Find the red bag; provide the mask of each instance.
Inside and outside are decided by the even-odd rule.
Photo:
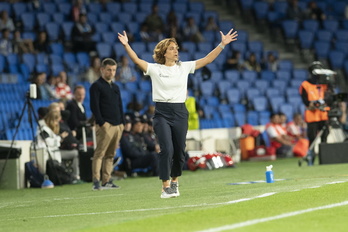
[[[298,140],[293,148],[293,152],[294,156],[299,157],[305,157],[307,154],[309,146],[309,141],[310,140],[306,139],[303,138]]]

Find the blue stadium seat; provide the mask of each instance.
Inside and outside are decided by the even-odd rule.
[[[121,4],[118,2],[107,2],[107,5],[106,10],[114,16],[116,16],[121,10]]]
[[[308,71],[305,69],[294,69],[293,72],[293,78],[295,79],[304,80],[308,79]]]
[[[344,52],[347,56],[348,54],[348,40],[347,42],[337,41],[334,45],[334,49]]]
[[[290,60],[282,59],[284,60],[280,60],[278,63],[278,68],[279,70],[283,70],[292,71],[294,66],[293,62]]]
[[[61,2],[57,4],[58,10],[58,12],[62,13],[66,16],[70,16],[71,12],[72,4],[68,2]]]
[[[206,98],[206,104],[210,106],[218,107],[218,106],[220,103],[219,99],[215,96],[209,96],[204,98]]]
[[[74,23],[72,22],[67,21],[65,22],[64,22],[59,25],[61,25],[62,33],[63,31],[64,40],[69,41],[71,38],[71,32],[74,25]]]
[[[257,96],[252,99],[252,103],[253,107],[256,111],[266,111],[268,108],[268,101],[266,97],[262,96]]]
[[[273,97],[269,99],[271,108],[274,113],[278,113],[279,111],[279,109],[280,105],[284,104],[286,102],[284,97],[282,96],[273,96]]]
[[[63,60],[64,64],[68,67],[68,71],[70,72],[77,73],[79,70],[80,69],[76,58],[75,53],[69,52],[65,52],[63,55]]]
[[[77,53],[76,54],[76,58],[78,63],[80,67],[84,68],[88,68],[90,65],[90,59],[88,53],[84,52],[79,52]]]
[[[261,80],[265,80],[269,82],[272,82],[275,78],[276,77],[274,72],[273,71],[263,70],[260,73],[260,78]]]
[[[339,21],[334,19],[325,19],[327,20],[323,20],[322,23],[323,29],[328,30],[332,32],[335,32],[339,27]]]
[[[111,24],[113,22],[113,18],[112,14],[111,14],[108,12],[101,12],[99,15],[99,22],[102,22],[106,24]]]
[[[55,3],[51,2],[47,2],[43,3],[42,7],[43,11],[51,15],[52,15],[58,11],[57,6]]]
[[[251,83],[247,81],[241,80],[237,82],[236,85],[236,86],[240,91],[242,97],[245,97],[245,93],[247,89],[251,86]]]
[[[338,29],[340,30],[336,30],[334,34],[334,36],[337,42],[348,42],[348,30],[346,29]]]
[[[45,25],[49,22],[51,22],[51,15],[48,13],[44,12],[40,12],[36,14],[36,19],[38,27],[39,25],[39,30],[43,30],[45,29]]]
[[[236,121],[236,125],[239,126],[243,126],[246,122],[246,113],[244,112],[236,112],[235,114],[234,112],[234,117]]]
[[[258,20],[262,20],[266,19],[267,14],[269,10],[269,3],[267,2],[263,2],[259,1],[261,2],[256,2],[253,4],[253,8],[256,21]]]
[[[247,50],[246,42],[240,41],[236,40],[238,41],[233,42],[231,45],[232,50],[237,51],[239,51],[242,57],[244,56],[244,55]]]
[[[291,78],[291,72],[287,70],[277,70],[276,73],[276,78],[279,80],[289,81]]]
[[[221,71],[216,71],[212,72],[210,80],[216,83],[217,83],[223,79],[223,72]]]
[[[284,34],[285,39],[287,40],[292,39],[296,39],[297,37],[299,26],[299,25],[298,21],[294,20],[284,20],[283,22],[282,20],[282,25],[281,27]]]
[[[290,87],[292,87],[299,88],[303,81],[302,80],[292,79],[294,80],[290,80]]]
[[[216,32],[214,31],[203,31],[202,35],[205,41],[210,43],[211,45],[213,41],[214,43],[216,36]],[[201,48],[198,45],[199,49]]]
[[[295,96],[290,96],[287,98],[287,102],[291,104],[293,107],[293,113],[300,113],[300,106],[303,105],[302,99],[298,94],[297,96],[293,95]]]
[[[124,23],[118,22],[112,22],[110,25],[112,31],[116,33],[120,32],[121,33],[124,31],[122,30],[126,30]]]
[[[134,34],[138,33],[139,29],[139,23],[137,22],[131,22],[127,24],[127,29],[129,30],[126,30],[132,34]]]
[[[289,97],[294,97],[294,96],[298,97],[299,96],[299,92],[298,88],[290,87],[285,90],[285,91],[287,99],[289,99]]]
[[[46,31],[48,36],[48,39],[51,41],[57,41],[59,39],[60,33],[60,25],[58,23],[52,22],[48,22],[45,26]]]
[[[248,111],[246,117],[247,123],[253,126],[255,126],[259,125],[259,115],[257,111]]]
[[[279,110],[280,112],[285,114],[287,118],[288,121],[292,121],[293,117],[294,112],[295,113],[293,105],[288,103],[284,103],[279,106]]]
[[[183,47],[179,49],[187,50],[188,50],[188,51],[191,55],[195,53],[197,50],[197,48],[195,43],[190,41],[183,41],[181,45]]]
[[[330,42],[331,42],[333,38],[333,34],[332,31],[320,29],[321,30],[317,30],[316,35],[316,37],[317,41]]]
[[[225,79],[229,81],[233,84],[234,84],[241,79],[241,76],[239,71],[233,70],[229,70],[225,71]]]
[[[206,54],[208,54],[212,49],[213,51],[213,44],[210,42],[201,42],[197,44],[197,52],[202,52]]]
[[[205,10],[205,6],[203,2],[195,2],[187,1],[188,5],[188,8],[190,12],[198,12],[198,13],[206,11]]]
[[[20,20],[22,14],[27,12],[29,11],[26,3],[22,2],[14,2],[16,3],[12,3],[12,7],[14,15],[14,19],[16,20]],[[6,11],[10,14],[9,15],[10,17],[11,13],[10,11]]]
[[[30,72],[33,72],[35,67],[36,62],[35,57],[35,55],[31,53],[25,53],[23,54],[22,55],[22,62],[27,65],[28,69],[29,67]],[[0,70],[2,73],[1,69]]]
[[[152,85],[150,81],[142,80],[140,81],[139,82],[139,89],[142,91],[147,92],[151,92],[152,90]]]
[[[104,33],[109,31],[109,24],[107,24],[103,22],[97,22],[94,24],[95,30],[96,28],[96,33]]]
[[[344,61],[347,56],[346,55],[343,51],[333,50],[331,50],[328,55],[328,58],[331,69],[337,70],[342,68],[343,66]]]
[[[100,3],[98,2],[91,2],[88,4],[86,4],[87,6],[88,13],[93,13],[98,15],[99,14],[102,12],[102,7]]]
[[[66,21],[65,15],[63,13],[59,12],[55,13],[52,15],[52,21],[57,23],[61,25],[62,23]]]
[[[280,13],[281,18],[285,17],[287,13],[288,5],[289,4],[285,1],[276,1],[274,2],[273,3],[273,8],[275,12]]]
[[[5,55],[0,54],[0,71],[1,73],[5,71],[4,70],[6,65],[6,60],[4,56]]]
[[[269,88],[269,84],[270,82],[266,80],[256,80],[254,83],[254,87],[258,88],[259,89],[261,94],[265,94],[266,90]]]
[[[253,98],[257,97],[262,95],[260,90],[257,88],[250,88],[246,90],[246,96],[249,101],[252,101]]]
[[[245,11],[251,10],[254,4],[254,0],[241,0],[240,2],[242,10]]]
[[[65,69],[63,64],[58,64],[54,63],[56,64],[51,64],[50,69],[51,69],[51,73],[53,76],[57,76],[61,71],[65,71]]]
[[[249,41],[248,44],[248,50],[251,52],[255,53],[259,53],[263,52],[263,42],[258,40],[254,40],[256,41]]]
[[[247,82],[254,83],[257,79],[258,73],[255,71],[243,70],[245,71],[241,71],[241,74],[242,80],[249,81]]]
[[[307,30],[300,30],[298,33],[298,37],[301,49],[312,49],[314,38],[314,32]]]
[[[49,54],[48,59],[49,57],[49,63],[52,64],[63,64],[63,60],[62,55],[53,54]]]
[[[219,92],[220,99],[225,99],[226,97],[227,90],[228,90],[232,87],[232,83],[230,81],[226,80],[222,80],[217,83],[217,88]]]
[[[284,92],[284,91],[287,86],[288,82],[284,80],[276,80],[278,79],[274,80],[273,83],[272,81],[273,87],[278,89],[282,92]]]
[[[104,58],[113,56],[112,55],[112,46],[110,44],[101,42],[96,44],[96,49],[99,56],[99,57]]]
[[[36,24],[35,17],[34,13],[30,12],[26,12],[26,13],[21,14],[21,19],[23,27],[23,31],[33,31],[35,27]]]
[[[241,91],[237,88],[231,88],[229,89],[228,89],[226,93],[228,101],[229,104],[232,105],[238,103],[240,103],[241,97]]]
[[[122,12],[121,12],[117,14],[118,20],[121,23],[125,25],[126,25],[130,22],[134,20],[132,20],[132,15],[128,13]]]
[[[50,46],[51,53],[58,55],[62,57],[64,52],[64,47],[62,43],[61,43],[55,42],[57,43],[51,43]]]
[[[317,59],[327,59],[328,55],[329,52],[331,48],[331,43],[329,42],[317,41],[315,42],[314,43],[314,50],[316,58]]]
[[[102,41],[111,45],[115,43],[116,41],[117,36],[116,33],[112,32],[104,32],[101,34],[102,40]]]
[[[229,32],[233,27],[234,29],[234,25],[232,21],[228,20],[219,20],[219,27],[222,32],[225,33]],[[242,39],[240,39],[240,33],[242,32],[238,31],[238,40],[241,41],[246,41]],[[216,33],[215,31],[214,33]]]
[[[211,81],[205,81],[200,83],[200,91],[203,97],[204,96],[213,96],[215,88],[215,83]]]
[[[247,31],[245,30],[238,30],[238,41],[246,43],[249,39],[249,35]]]
[[[122,4],[122,8],[123,12],[125,12],[132,15],[132,14],[136,14],[138,10],[138,4],[134,2],[123,2]]]
[[[172,10],[174,10],[176,14],[177,13],[182,13],[182,14],[187,12],[188,11],[188,7],[187,3],[183,2],[173,2],[172,5]]]
[[[304,30],[312,31],[314,33],[318,30],[320,26],[318,21],[313,19],[306,19],[302,21],[302,26]]]

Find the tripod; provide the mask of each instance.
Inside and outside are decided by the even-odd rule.
[[[35,137],[34,129],[33,120],[32,116],[34,116],[35,121],[37,124],[41,133],[42,129],[40,125],[30,98],[30,94],[28,91],[26,94],[26,99],[25,104],[24,104],[19,118],[18,123],[15,129],[15,133],[13,134],[11,144],[2,170],[0,176],[0,180],[2,179],[6,166],[8,160],[12,151],[15,139],[17,134],[25,112],[27,110],[28,117],[28,121],[30,125],[31,133],[32,137],[34,141],[32,142],[34,151],[35,153],[35,160],[36,164],[38,164],[37,151]],[[45,140],[46,139],[43,139],[49,155],[50,159],[52,159],[52,157],[48,148],[48,146]]]
[[[328,123],[324,125],[321,130],[320,130],[311,144],[308,149],[307,155],[302,159],[307,162],[308,166],[312,166],[314,162],[315,155],[314,152],[314,148],[317,142],[324,132],[325,130],[329,130],[329,134],[331,134],[334,140],[334,142],[343,142],[346,138],[346,136],[339,121],[337,117],[329,117]],[[302,160],[298,160],[298,165],[301,166],[302,164]]]

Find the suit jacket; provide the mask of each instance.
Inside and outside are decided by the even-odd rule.
[[[84,114],[81,110],[78,105],[76,100],[73,99],[67,103],[67,105],[66,109],[70,111],[70,116],[67,121],[68,124],[71,130],[75,130],[78,131],[77,129],[81,127],[82,125],[86,123],[87,117],[85,112]],[[83,108],[85,109],[84,105]],[[84,111],[86,112],[86,110]]]

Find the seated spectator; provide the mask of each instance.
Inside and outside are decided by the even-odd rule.
[[[131,66],[129,64],[129,60],[127,56],[122,56],[121,59],[121,61],[116,73],[116,80],[121,82],[122,83],[132,82],[136,81],[136,73],[135,69]]]
[[[259,72],[261,71],[261,66],[259,62],[257,60],[255,53],[251,53],[248,58],[249,59],[246,59],[243,65],[243,67],[247,70]]]
[[[235,50],[234,50],[231,57],[227,58],[225,63],[224,64],[224,69],[227,70],[233,69],[234,70],[242,70],[243,68],[243,64],[244,62],[239,51]]]
[[[67,82],[67,75],[65,71],[61,71],[57,77],[56,76],[57,81],[56,88],[55,87],[56,93],[57,98],[62,99],[68,100],[72,99],[72,94],[71,89]]]
[[[65,105],[60,103],[63,103],[61,102],[54,102],[49,105],[48,110],[49,114],[51,112],[59,112],[60,115],[58,128],[59,134],[61,138],[60,142],[59,149],[61,155],[61,159],[66,160],[72,160],[72,172],[76,180],[80,180],[79,169],[78,144],[78,141],[75,136],[76,136],[76,132],[71,130],[70,129],[66,122],[70,115],[69,111],[65,111]]]
[[[93,56],[91,59],[90,67],[87,70],[83,75],[81,78],[82,81],[86,81],[92,83],[97,80],[98,80],[101,74],[100,75],[101,59],[97,56]]]
[[[32,83],[35,84],[36,84],[37,90],[37,99],[46,100],[52,100],[56,99],[55,93],[52,92],[50,87],[46,81],[47,74],[43,72],[42,72],[35,74]]]
[[[11,19],[8,15],[8,12],[5,10],[4,10],[0,12],[0,30],[7,29],[11,32],[12,32],[16,29],[15,28],[12,18]]]
[[[321,22],[326,19],[326,16],[322,9],[320,9],[317,5],[316,1],[310,1],[308,4],[306,12],[306,18],[320,21]]]
[[[147,147],[147,150],[151,152],[154,152],[159,153],[160,151],[160,149],[157,138],[154,131],[153,126],[153,120],[149,118],[148,118],[146,114],[145,114],[141,116],[141,120],[143,124],[143,127],[142,136]]]
[[[14,33],[14,37],[12,41],[13,43],[13,49],[14,53],[20,54],[27,53],[34,53],[34,48],[33,41],[30,39],[22,39],[21,37],[21,33],[19,30],[15,30]]]
[[[211,17],[208,17],[206,24],[204,28],[205,31],[220,31],[220,29],[216,22],[214,17],[210,16]]]
[[[196,42],[201,42],[205,40],[200,32],[198,27],[193,17],[188,17],[190,18],[187,18],[185,26],[183,28],[184,39],[189,41]]]
[[[287,116],[283,113],[282,113],[277,114],[279,115],[279,124],[283,129],[284,130],[286,131],[287,120]]]
[[[74,0],[73,7],[72,5],[71,12],[71,17],[74,22],[78,22],[79,20],[80,15],[82,14],[86,14],[87,12],[87,10],[84,4],[84,1],[82,0]]]
[[[10,33],[9,29],[5,28],[3,29],[2,30],[2,36],[0,40],[0,54],[6,56],[11,53],[13,53],[13,44],[11,39],[10,38]]]
[[[157,177],[158,173],[158,154],[155,152],[151,152],[147,150],[147,147],[141,134],[143,130],[143,124],[140,118],[135,117],[132,122],[132,128],[130,134],[124,134],[121,139],[120,144],[125,164],[129,164],[125,171],[130,175],[132,169],[141,168],[146,168],[151,167],[152,175]]]
[[[278,114],[272,114],[270,118],[270,123],[267,124],[265,128],[268,135],[271,141],[271,147],[274,147],[276,151],[276,155],[281,158],[288,157],[292,157],[292,147],[293,145],[290,138],[287,134],[285,130],[280,126],[280,118]]]
[[[307,126],[303,119],[302,115],[298,113],[295,113],[293,117],[293,121],[290,121],[286,126],[287,134],[290,136],[296,141],[302,138],[306,138],[307,136],[306,132],[307,130]]]
[[[149,32],[148,25],[146,23],[142,23],[140,27],[140,28],[139,32],[135,35],[135,40],[143,42],[151,42],[155,40],[151,37],[151,36]]]
[[[298,6],[298,0],[288,0],[288,5],[286,18],[291,20],[302,21],[304,18],[305,14],[302,9]]]
[[[80,14],[79,20],[76,22],[72,29],[71,36],[73,44],[73,48],[75,52],[81,52],[79,51],[88,52],[95,51],[95,43],[92,39],[93,34],[94,35],[95,31],[93,27],[88,23],[86,14]]]
[[[40,53],[49,53],[50,51],[50,44],[47,38],[47,32],[45,31],[40,31],[36,39],[33,44],[35,52]]]
[[[81,141],[82,135],[82,126],[86,126],[87,122],[87,118],[85,106],[83,104],[85,98],[86,92],[85,88],[81,85],[77,85],[74,89],[73,99],[67,102],[67,106],[66,109],[70,112],[70,116],[67,122],[71,130],[76,131],[76,138]]]
[[[271,52],[267,54],[267,57],[265,61],[264,61],[262,66],[263,70],[273,71],[273,72],[277,71],[278,67],[278,61],[275,55]]]
[[[158,5],[156,4],[155,3],[152,7],[152,11],[145,19],[144,24],[146,24],[147,25],[150,36],[155,39],[152,41],[158,41],[163,37],[164,31],[164,23],[162,18],[158,13]]]

